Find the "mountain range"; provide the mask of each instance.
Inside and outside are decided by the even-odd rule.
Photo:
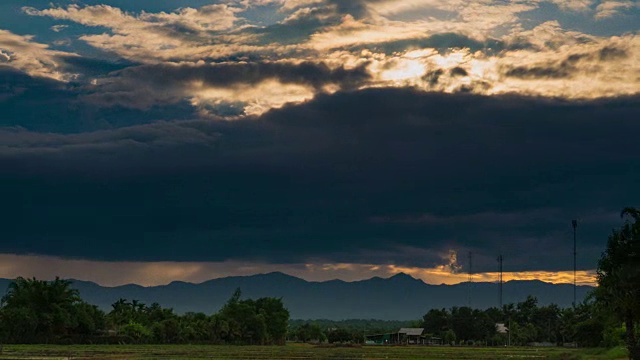
[[[113,303],[121,298],[138,300],[147,304],[156,302],[165,307],[172,307],[177,313],[194,312],[214,313],[220,309],[238,287],[242,290],[242,298],[280,297],[290,312],[292,319],[329,319],[334,320],[351,319],[410,320],[421,318],[431,308],[449,308],[455,306],[470,306],[476,308],[486,308],[499,305],[499,287],[497,283],[479,282],[468,282],[452,285],[431,285],[403,273],[387,278],[374,277],[370,279],[350,282],[339,280],[312,282],[278,272],[274,273],[220,278],[197,284],[176,281],[166,285],[145,287],[133,284],[113,287],[105,287],[89,281],[73,280],[73,287],[77,289],[84,300],[109,312]],[[503,304],[523,301],[529,295],[536,296],[540,305],[555,303],[562,307],[571,306],[573,299],[573,284],[553,284],[540,281],[510,281],[503,284]],[[577,300],[581,302],[593,287],[587,286],[577,286]],[[12,280],[0,278],[0,289],[5,289]]]

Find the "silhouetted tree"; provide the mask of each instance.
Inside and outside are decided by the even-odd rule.
[[[607,247],[598,264],[597,276],[599,286],[596,292],[598,299],[609,306],[625,324],[626,332],[626,343],[630,360],[640,360],[640,347],[638,330],[640,326],[640,209],[626,208],[621,212],[621,217],[628,217],[621,229],[614,229],[608,240]]]
[[[57,278],[53,281],[44,281],[19,277],[9,285],[6,295],[2,298],[1,303],[0,319],[2,324],[3,339],[8,342],[32,343],[37,342],[50,342],[65,336],[70,336],[76,334],[92,334],[96,332],[98,327],[103,325],[103,313],[96,308],[81,301],[77,290],[71,288],[71,282]]]

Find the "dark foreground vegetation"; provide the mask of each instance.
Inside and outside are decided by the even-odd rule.
[[[3,297],[0,312],[0,340],[4,343],[19,343],[26,344],[45,343],[68,344],[118,344],[122,343],[137,344],[151,343],[164,344],[190,343],[267,345],[272,344],[284,345],[290,313],[284,307],[281,299],[267,298],[240,300],[241,294],[238,289],[221,310],[216,314],[188,313],[178,316],[172,309],[162,308],[157,302],[149,306],[135,300],[129,301],[121,299],[112,305],[112,310],[106,314],[97,307],[81,300],[69,281],[57,279],[51,282],[19,278],[9,286],[7,294]]]
[[[279,298],[241,299],[241,291],[237,290],[219,312],[211,315],[200,313],[175,314],[173,310],[154,303],[150,305],[122,299],[114,303],[109,314],[83,301],[69,281],[58,279],[52,282],[20,278],[11,284],[6,295],[2,299],[0,311],[0,341],[5,344],[218,344],[283,345],[285,341],[326,343],[359,344],[364,342],[364,335],[396,331],[398,326],[424,327],[428,336],[441,339],[444,344],[457,346],[502,345],[525,345],[533,343],[564,345],[568,343],[583,347],[603,347],[612,348],[625,344],[630,359],[640,360],[640,210],[628,208],[621,212],[626,221],[622,227],[613,231],[598,266],[598,287],[586,301],[571,308],[562,309],[555,305],[538,306],[536,298],[530,297],[520,303],[482,310],[460,307],[430,310],[421,320],[411,323],[356,320],[337,322],[319,320],[314,322],[289,321],[289,313]],[[503,323],[510,329],[509,333],[498,333],[495,323]]]

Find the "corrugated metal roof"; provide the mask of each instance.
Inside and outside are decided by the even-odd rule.
[[[423,328],[401,328],[399,331],[400,334],[405,334],[409,336],[421,336],[424,330]]]

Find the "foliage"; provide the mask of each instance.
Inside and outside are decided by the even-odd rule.
[[[291,320],[289,323],[289,331],[286,338],[291,341],[302,342],[313,342],[346,343],[359,344],[364,342],[364,335],[369,334],[380,334],[393,332],[402,327],[419,327],[420,321],[417,325],[412,321],[397,321],[366,319],[352,319],[336,321],[335,320],[320,319],[312,321],[300,320]]]
[[[608,240],[607,247],[599,262],[597,274],[599,286],[596,295],[599,301],[611,308],[621,321],[625,323],[626,335],[626,343],[630,359],[635,360],[640,359],[640,336],[639,332],[640,324],[640,209],[626,208],[621,213],[621,217],[627,217],[625,224],[619,229],[614,229]]]
[[[293,329],[292,329],[291,333],[293,340],[301,342],[322,342],[327,340],[327,336],[318,323],[305,323]],[[332,331],[330,328],[328,331]]]
[[[625,331],[624,326],[612,327],[607,327],[603,333],[603,339],[602,346],[609,348],[619,347],[624,345]]]
[[[27,279],[20,277],[10,284],[7,293],[1,300],[2,308],[0,312],[0,334],[5,342],[43,343],[54,342],[63,337],[75,335],[94,335],[104,324],[102,320],[104,314],[94,306],[82,302],[77,291],[72,289],[69,281],[57,278],[50,282],[34,279]]]
[[[476,343],[494,345],[505,345],[510,339],[511,345],[525,345],[536,342],[542,342],[554,344],[570,343],[577,342],[580,346],[591,347],[606,345],[615,346],[615,342],[611,340],[605,344],[604,335],[613,328],[619,327],[619,323],[613,318],[610,310],[591,298],[573,308],[561,309],[556,305],[538,306],[537,298],[529,296],[526,300],[516,304],[505,304],[502,309],[494,308],[483,310],[473,309],[466,307],[453,307],[449,309],[432,309],[423,316],[422,326],[427,334],[442,338],[446,344],[457,341],[463,343]],[[510,335],[496,333],[496,323],[503,323],[510,331]]]
[[[327,338],[330,343],[347,343],[352,341],[354,336],[353,336],[352,332],[349,331],[345,329],[334,329],[330,331],[329,332]]]
[[[449,345],[454,344],[455,344],[457,338],[455,333],[452,329],[448,329],[445,333],[444,336],[444,343]]]
[[[131,322],[121,328],[120,333],[124,336],[132,340],[133,343],[145,343],[150,339],[151,335],[151,331],[141,324],[135,322]]]
[[[289,313],[280,299],[268,298],[240,300],[241,293],[238,289],[220,312],[211,316],[201,313],[189,313],[179,316],[172,309],[162,308],[157,302],[149,306],[137,300],[120,299],[112,304],[112,309],[107,315],[96,307],[82,301],[77,291],[72,289],[69,281],[57,279],[51,282],[19,278],[10,285],[7,293],[2,299],[0,311],[0,341],[7,343],[130,343],[141,344],[149,343],[166,344],[180,343],[245,344],[284,344],[287,332]]]

